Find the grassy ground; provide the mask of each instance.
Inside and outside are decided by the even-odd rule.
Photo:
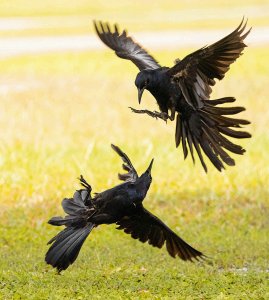
[[[238,104],[248,108],[241,116],[252,121],[248,129],[253,135],[252,139],[241,142],[248,151],[243,157],[236,157],[237,165],[220,174],[210,166],[207,176],[199,164],[194,167],[189,159],[184,162],[181,149],[174,149],[174,125],[130,113],[128,106],[138,107],[136,90],[133,83],[137,70],[130,63],[117,59],[111,52],[69,53],[16,57],[1,61],[0,84],[0,140],[0,245],[0,298],[7,299],[227,299],[268,299],[268,263],[269,163],[267,150],[269,146],[268,128],[269,124],[268,83],[269,66],[267,62],[268,52],[266,48],[254,48],[250,47],[228,73],[225,80],[216,86],[213,97],[234,95],[238,100]],[[159,250],[138,242],[111,226],[104,226],[93,231],[86,242],[76,263],[60,276],[44,263],[44,256],[48,248],[45,243],[59,231],[46,223],[51,216],[63,213],[60,204],[63,197],[71,196],[78,185],[76,178],[82,173],[97,192],[118,183],[116,174],[121,169],[121,161],[110,148],[111,141],[128,153],[139,172],[144,170],[154,156],[153,181],[145,205],[194,246],[213,258],[211,264],[189,264],[170,258],[164,249]],[[192,49],[186,49],[180,53],[170,51],[153,53],[163,63],[171,65],[174,58],[181,57]],[[155,109],[156,105],[149,94],[145,94],[141,107]]]

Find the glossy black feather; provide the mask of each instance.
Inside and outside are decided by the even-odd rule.
[[[116,224],[118,225],[117,229],[122,230],[126,233],[131,235],[133,239],[138,239],[143,243],[147,242],[154,247],[162,248],[165,243],[167,248],[168,253],[173,257],[179,256],[182,260],[191,260],[194,258],[202,258],[203,254],[189,245],[178,236],[166,225],[159,219],[148,211],[142,206],[141,206],[137,213],[130,216],[126,216],[120,220]]]
[[[145,50],[141,47],[138,43],[134,42],[132,38],[128,36],[126,30],[120,33],[119,32],[117,25],[114,25],[114,30],[111,30],[109,23],[98,22],[94,21],[94,26],[97,34],[104,44],[105,44],[110,48],[115,51],[116,55],[121,58],[131,60],[140,70],[149,69],[155,69],[160,67],[157,61]]]
[[[168,70],[167,72],[180,86],[184,90],[189,92],[194,90],[201,97],[195,102],[193,98],[186,101],[190,101],[192,106],[200,108],[203,107],[203,100],[209,99],[212,89],[208,86],[213,86],[215,83],[215,79],[221,80],[229,69],[231,64],[241,55],[243,50],[246,46],[244,42],[245,37],[249,34],[250,30],[249,30],[243,34],[246,27],[247,22],[244,23],[244,18],[239,26],[230,34],[212,45],[202,48],[190,54],[180,61],[173,67]]]
[[[96,194],[94,198],[90,198],[91,187],[83,177],[79,178],[84,188],[75,192],[73,198],[65,199],[61,202],[66,215],[65,217],[54,217],[49,220],[49,224],[56,226],[60,226],[64,225],[65,229],[59,233],[47,243],[51,245],[45,257],[46,262],[56,268],[60,271],[64,270],[75,261],[85,240],[94,227],[104,224],[110,224],[117,223],[118,229],[122,229],[133,238],[143,242],[147,242],[153,246],[160,248],[166,243],[167,249],[170,255],[174,257],[178,256],[184,260],[190,260],[205,257],[200,251],[194,249],[180,238],[159,219],[144,208],[142,203],[146,195],[151,183],[151,170],[153,159],[145,172],[139,178],[129,158],[121,149],[113,145],[111,146],[124,161],[124,169],[128,172],[125,182],[112,188]],[[128,180],[129,176],[133,180]]]
[[[155,98],[159,106],[160,113],[151,112],[146,110],[132,110],[137,113],[146,113],[151,116],[165,120],[176,118],[175,135],[175,143],[177,148],[181,143],[185,159],[190,152],[194,162],[194,150],[196,151],[203,167],[207,171],[206,163],[203,158],[203,153],[207,156],[213,165],[220,171],[225,168],[223,163],[230,166],[234,165],[234,160],[223,150],[226,149],[237,154],[242,154],[245,149],[228,141],[226,137],[241,138],[248,138],[252,136],[248,133],[241,131],[237,132],[230,128],[239,128],[250,123],[249,121],[227,117],[227,115],[235,115],[246,109],[240,106],[230,107],[222,107],[218,105],[235,102],[235,97],[224,97],[219,99],[209,100],[212,92],[212,87],[216,84],[216,79],[221,80],[232,65],[242,53],[246,46],[244,40],[252,29],[246,30],[247,23],[243,19],[239,26],[230,34],[213,44],[199,49],[188,55],[181,60],[177,59],[175,64],[172,68],[162,67],[154,63],[152,67],[145,64],[148,60],[141,57],[145,55],[143,48],[134,42],[124,31],[120,34],[116,25],[113,33],[108,24],[102,23],[95,23],[97,34],[106,45],[115,50],[118,56],[132,61],[141,69],[136,78],[135,83],[138,89],[140,102],[144,89],[148,90]],[[120,175],[122,180],[127,180],[129,176],[125,177]],[[152,64],[152,56],[148,57]]]
[[[59,272],[66,269],[70,265],[75,261],[84,242],[87,237],[95,225],[89,223],[87,226],[79,228],[73,227],[68,227],[64,229],[64,231],[60,232],[65,234],[63,235],[59,235],[54,238],[53,243],[46,255],[45,259],[47,263],[58,269]]]
[[[118,174],[118,176],[120,180],[133,182],[137,180],[138,179],[138,175],[130,160],[126,154],[118,147],[112,144],[111,146],[113,150],[117,152],[118,154],[122,159],[124,163],[123,166],[122,166],[125,171],[128,171],[128,173],[122,174]]]

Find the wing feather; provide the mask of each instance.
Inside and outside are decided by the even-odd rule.
[[[190,260],[190,261],[194,258],[196,259],[205,257],[201,252],[195,249],[188,244],[184,241],[178,236],[158,218],[142,207],[137,214],[130,216],[126,216],[116,223],[118,225],[117,229],[124,230],[125,233],[130,234],[133,239],[138,239],[142,242],[147,242],[154,247],[162,248],[165,242],[168,253],[173,257],[177,256],[184,260]]]
[[[119,179],[125,181],[134,182],[138,179],[138,175],[130,160],[126,154],[118,147],[112,144],[111,145],[112,149],[121,157],[123,161],[123,165],[122,166],[125,171],[129,171],[127,173],[123,174],[118,174]]]
[[[203,107],[203,100],[208,100],[212,90],[210,87],[216,84],[215,79],[221,80],[229,69],[231,64],[241,55],[243,50],[246,46],[244,40],[249,33],[251,29],[244,33],[247,23],[243,19],[239,26],[231,33],[217,42],[209,46],[204,47],[190,54],[167,71],[173,80],[178,83],[179,86],[187,103],[194,108],[199,108]]]
[[[161,67],[155,59],[144,49],[130,37],[127,34],[126,30],[124,30],[120,33],[117,24],[114,25],[114,31],[112,31],[108,23],[104,23],[100,21],[98,22],[94,21],[94,25],[96,32],[98,36],[104,44],[110,48],[115,51],[116,55],[121,58],[131,60],[140,70],[149,69],[155,69]]]

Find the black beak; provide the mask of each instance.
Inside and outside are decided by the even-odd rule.
[[[152,159],[149,166],[148,167],[146,171],[147,173],[151,174],[152,164],[153,166],[154,159]]]
[[[140,105],[141,101],[141,100],[145,87],[144,87],[141,89],[138,88],[138,101]]]

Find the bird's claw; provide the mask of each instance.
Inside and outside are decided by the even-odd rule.
[[[135,109],[131,107],[128,108],[130,108],[132,112],[137,113],[146,113],[144,111]]]
[[[166,122],[166,124],[169,117],[167,113],[159,112],[155,111],[153,112],[155,115],[156,119],[159,118]]]

